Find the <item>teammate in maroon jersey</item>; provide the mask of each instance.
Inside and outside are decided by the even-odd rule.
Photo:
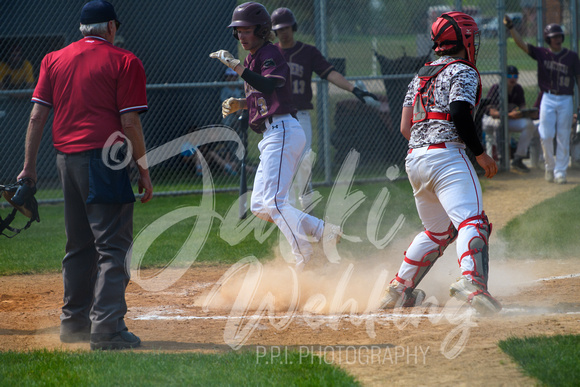
[[[234,31],[234,37],[239,40],[243,48],[249,52],[243,64],[225,49],[209,54],[238,73],[245,82],[245,98],[230,98],[222,102],[222,112],[224,116],[242,109],[248,109],[250,128],[264,136],[258,145],[260,152],[260,163],[257,170],[251,197],[251,210],[256,216],[276,224],[289,242],[296,262],[296,267],[299,272],[310,259],[314,252],[308,238],[323,242],[323,247],[329,259],[334,260],[329,254],[336,254],[336,244],[343,234],[339,226],[326,223],[291,206],[288,199],[289,191],[305,142],[304,132],[295,116],[296,111],[292,104],[290,77],[290,69],[280,50],[268,40],[271,29],[270,16],[262,4],[249,2],[235,8],[230,26]]]
[[[311,172],[311,165],[312,125],[309,110],[313,110],[312,99],[313,94],[311,85],[312,73],[316,73],[320,78],[325,79],[342,89],[351,92],[365,104],[365,96],[378,100],[375,95],[354,86],[347,80],[327,61],[316,47],[295,40],[294,33],[297,29],[297,22],[291,10],[287,8],[278,8],[272,14],[272,29],[276,34],[279,41],[276,45],[280,47],[290,67],[290,81],[292,88],[293,103],[298,110],[297,117],[306,134],[306,143],[303,157],[305,158],[297,172],[296,185],[302,191],[299,195],[300,202],[305,211],[310,204],[304,201],[303,195],[311,191],[311,186],[308,182]]]
[[[503,22],[509,30],[512,37],[518,46],[531,57],[537,61],[538,83],[543,95],[540,106],[540,121],[538,129],[543,149],[545,164],[545,180],[562,184],[567,182],[566,176],[569,160],[571,128],[573,120],[574,108],[573,103],[574,85],[578,84],[580,91],[580,60],[577,53],[562,47],[564,36],[562,28],[557,24],[548,24],[544,30],[544,38],[550,49],[534,46],[524,42],[520,34],[513,26],[513,21],[506,15]],[[556,154],[554,158],[553,143],[555,137],[557,144]]]

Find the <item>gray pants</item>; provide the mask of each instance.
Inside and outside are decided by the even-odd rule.
[[[125,290],[129,281],[129,276],[125,269],[125,259],[132,242],[133,232],[133,204],[85,204],[89,191],[89,162],[91,151],[67,155],[58,153],[57,158],[57,166],[64,194],[65,229],[67,238],[66,251],[62,264],[64,287],[64,304],[61,317],[61,333],[89,332],[96,333],[114,333],[126,328],[124,319],[127,309],[125,298]]]

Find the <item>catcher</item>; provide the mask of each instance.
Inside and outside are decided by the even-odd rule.
[[[450,295],[468,303],[483,315],[499,312],[501,305],[487,291],[488,269],[488,242],[492,227],[483,211],[481,187],[474,168],[465,152],[466,146],[473,152],[479,165],[484,169],[486,177],[491,178],[498,172],[495,160],[485,153],[477,135],[471,111],[478,103],[481,96],[481,81],[475,65],[478,51],[479,35],[477,24],[469,15],[459,12],[443,13],[433,24],[431,31],[434,51],[440,58],[425,65],[410,83],[403,105],[401,125],[401,133],[409,142],[409,150],[406,159],[406,171],[413,189],[417,210],[425,229],[416,236],[406,252],[399,271],[391,283],[382,302],[383,309],[420,304],[425,293],[415,288],[449,245],[457,239],[456,247],[462,276],[450,288]]]

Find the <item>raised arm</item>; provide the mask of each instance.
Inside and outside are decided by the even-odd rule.
[[[514,27],[512,19],[507,15],[505,15],[503,21],[504,25],[508,28],[512,37],[517,45],[519,47],[527,54],[529,54],[529,49],[528,45],[522,38],[520,34]]]

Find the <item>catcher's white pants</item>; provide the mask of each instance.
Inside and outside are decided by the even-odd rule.
[[[517,119],[508,119],[508,132],[516,132],[520,133],[517,147],[515,155],[523,157],[527,155],[528,148],[536,130],[536,128],[533,122],[530,118],[521,118]],[[488,115],[484,115],[482,119],[482,126],[486,136],[486,151],[489,156],[493,157],[492,152],[492,147],[497,144],[497,133],[501,123],[500,119],[492,117]]]
[[[556,178],[561,177],[566,177],[566,173],[569,161],[570,141],[571,128],[573,119],[573,96],[569,95],[555,95],[544,92],[540,106],[540,123],[538,128],[543,150],[546,170],[553,171]],[[554,157],[553,141],[556,137],[556,156]]]
[[[257,170],[251,198],[251,212],[262,219],[274,222],[289,242],[297,264],[308,262],[313,252],[312,247],[307,239],[321,240],[323,229],[323,221],[307,214],[290,205],[289,200],[289,192],[295,171],[303,151],[305,142],[304,132],[296,119],[289,114],[285,115],[274,116],[272,123],[265,122],[267,129],[263,134],[263,138],[258,145],[260,152],[260,163]]]
[[[471,163],[465,153],[465,145],[458,143],[445,143],[446,148],[440,149],[430,149],[426,147],[415,149],[406,156],[406,171],[412,187],[418,213],[425,229],[433,233],[443,233],[447,231],[451,222],[459,232],[456,242],[456,250],[458,258],[470,249],[469,242],[480,235],[474,226],[459,227],[463,221],[474,216],[481,214],[483,210],[481,188],[477,175]],[[406,252],[406,256],[412,261],[421,261],[426,254],[438,249],[439,245],[432,241],[425,233],[421,232],[415,238]],[[418,266],[403,262],[398,273],[399,277],[404,280],[411,280],[418,270]],[[474,267],[473,256],[467,255],[460,263],[461,272],[472,271]],[[478,220],[470,223],[481,223]],[[471,279],[470,275],[466,276]]]

